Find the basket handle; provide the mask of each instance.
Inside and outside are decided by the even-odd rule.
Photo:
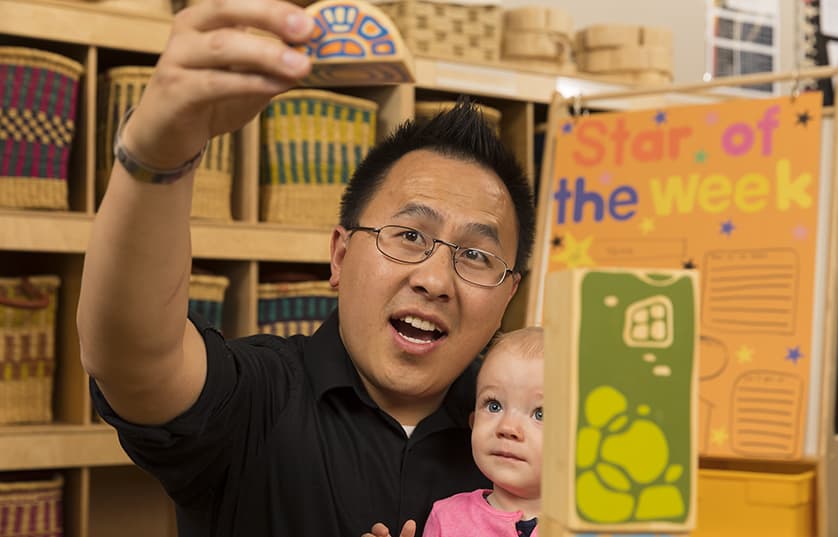
[[[34,310],[41,309],[48,307],[50,297],[46,294],[40,291],[25,277],[21,279],[20,288],[29,299],[18,299],[2,296],[0,296],[0,305],[22,309],[30,309]]]

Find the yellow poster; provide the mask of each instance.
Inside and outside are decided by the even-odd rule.
[[[714,104],[562,118],[553,127],[555,145],[548,180],[549,222],[541,222],[542,272],[578,267],[686,268],[700,271],[700,363],[698,447],[701,455],[786,460],[803,458],[812,360],[819,360],[819,339],[814,332],[816,271],[825,256],[817,251],[819,232],[819,179],[821,128],[821,94],[808,92],[795,98],[731,101]]]

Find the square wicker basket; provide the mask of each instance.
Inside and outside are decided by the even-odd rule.
[[[20,208],[68,209],[68,164],[76,127],[78,84],[84,69],[80,63],[58,54],[25,47],[0,47],[0,143],[4,148],[0,164],[0,206]]]
[[[456,61],[473,62],[496,62],[500,60],[501,50],[503,13],[500,1],[486,0],[462,0],[455,2],[446,2],[438,0],[371,0],[374,4],[392,19],[410,50],[416,55]]]
[[[63,533],[63,478],[59,474],[45,479],[19,476],[15,473],[0,478],[0,537],[61,537]]]
[[[330,228],[338,223],[340,200],[346,185],[357,167],[375,142],[378,104],[373,101],[322,90],[299,89],[287,92],[275,97],[261,115],[260,160],[260,216],[263,221],[313,228]]]
[[[201,274],[191,274],[189,284],[189,310],[197,313],[217,328],[221,329],[223,318],[223,308],[225,291],[229,285],[229,279],[224,276]]]
[[[60,280],[57,276],[31,276],[27,278],[0,278],[0,341],[5,342],[0,348],[0,424],[47,423],[52,421],[52,400],[55,363],[55,335],[57,296]]]

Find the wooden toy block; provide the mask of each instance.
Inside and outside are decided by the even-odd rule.
[[[629,25],[610,25],[594,25],[578,31],[576,35],[577,45],[580,50],[620,47],[632,45],[640,45],[672,48],[673,38],[672,30],[666,28]]]
[[[632,71],[653,70],[667,72],[672,72],[673,66],[672,50],[668,47],[639,45],[631,45],[618,48],[585,50],[584,52],[577,52],[576,60],[580,70],[595,73],[602,73],[618,71]]]
[[[412,57],[394,23],[378,8],[360,0],[324,0],[310,5],[305,10],[315,18],[315,31],[313,39],[300,49],[312,57],[312,72],[301,83],[306,86],[357,86],[411,83],[415,81]]]
[[[519,8],[511,9],[504,12],[504,33],[514,33],[531,31],[550,32],[564,34],[569,36],[573,34],[573,24],[572,17],[564,11],[556,8],[533,6],[527,6]]]
[[[566,532],[546,536],[619,532],[683,533],[692,530],[695,520],[697,453],[697,401],[698,287],[695,270],[579,269],[548,273],[545,282],[544,323],[545,335],[545,408],[541,521],[547,519]]]

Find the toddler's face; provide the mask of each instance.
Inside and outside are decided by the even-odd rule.
[[[472,441],[473,456],[479,468],[495,485],[520,498],[538,498],[540,494],[542,451],[543,360],[529,357],[520,357],[514,349],[507,346],[490,352],[478,378],[476,406],[473,418]]]

